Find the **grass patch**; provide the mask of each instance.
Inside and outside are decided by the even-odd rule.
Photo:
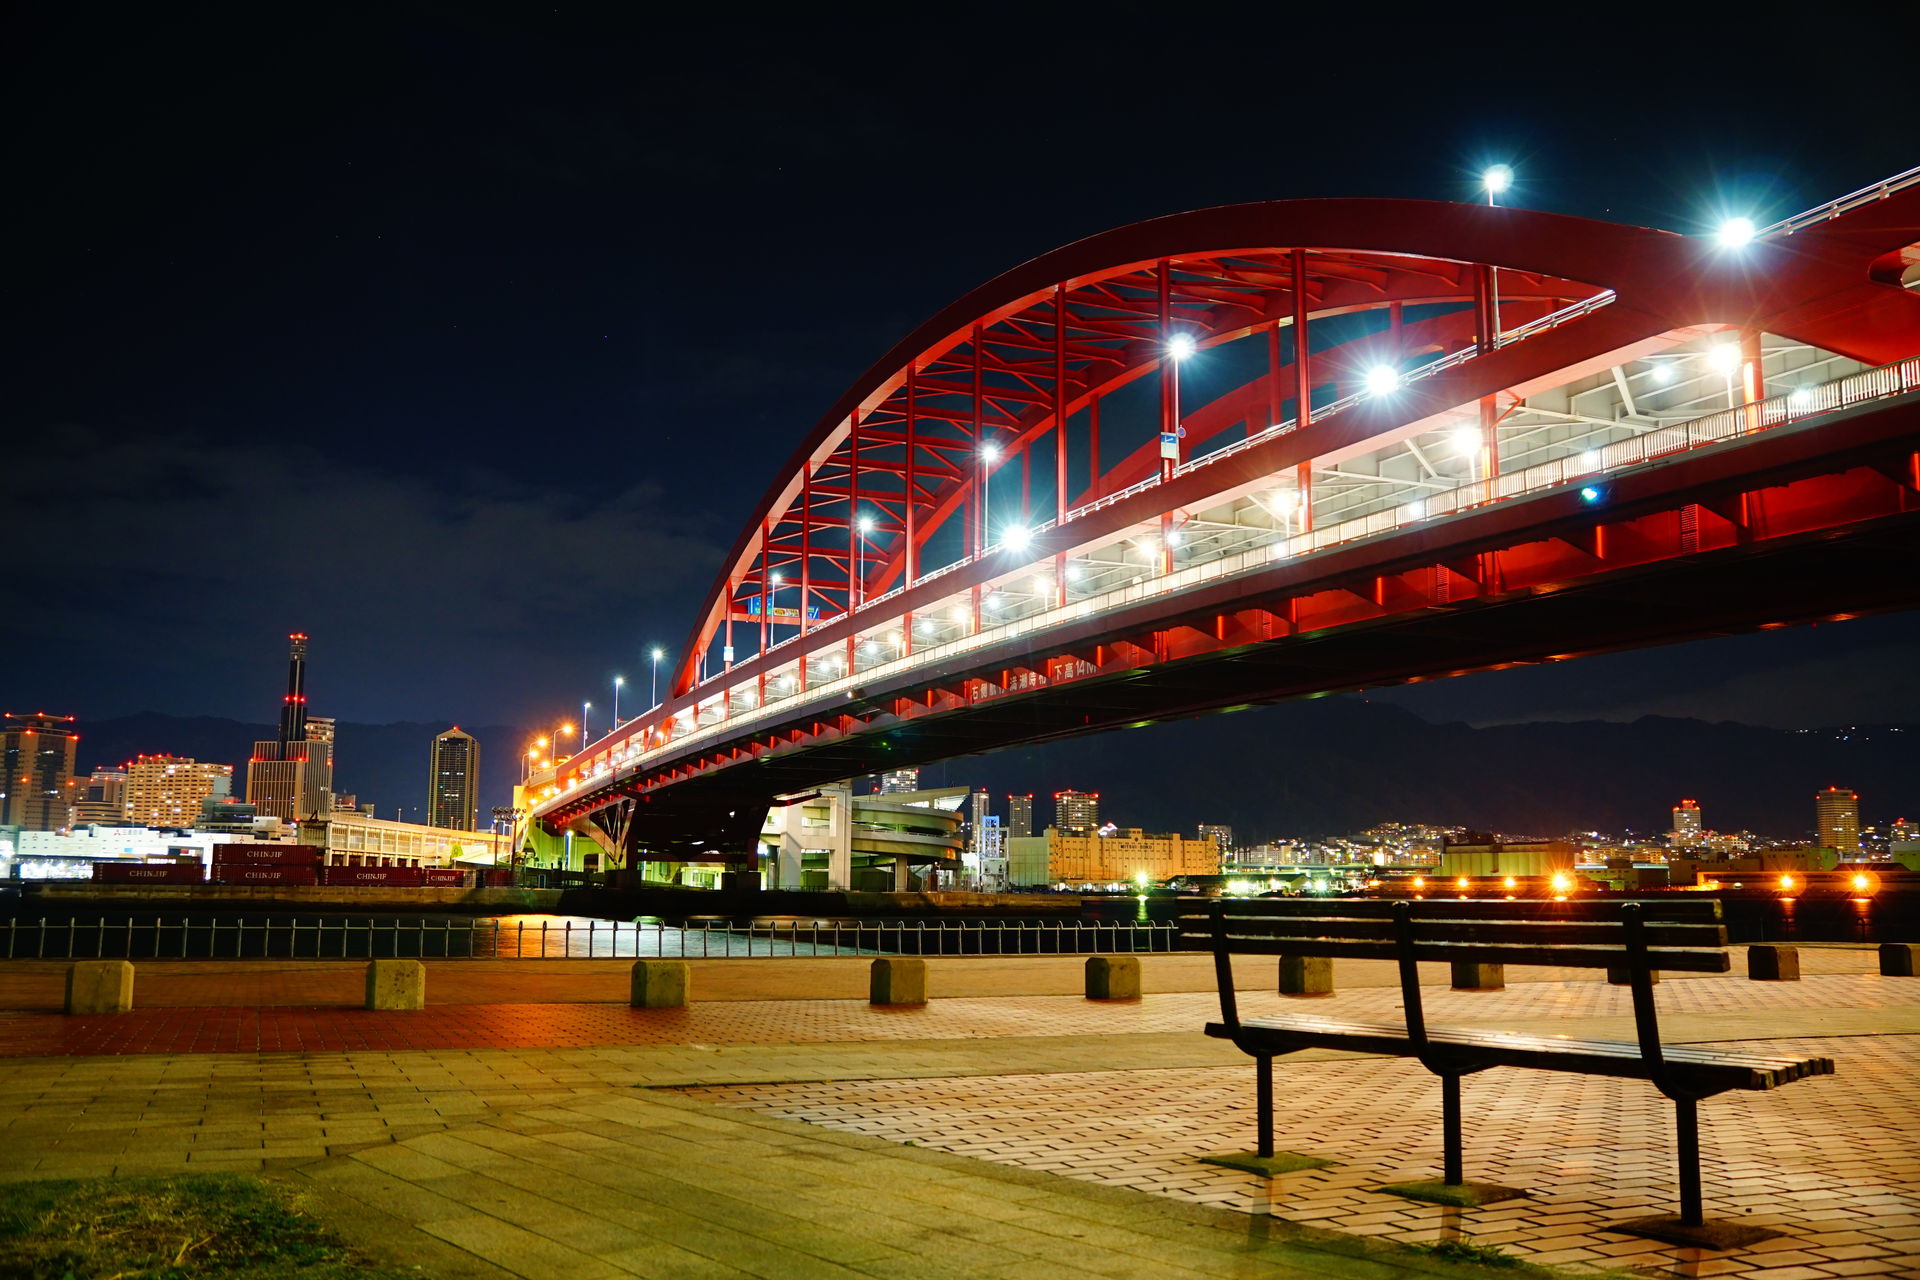
[[[1468,1239],[1410,1243],[1409,1248],[1446,1261],[1468,1263],[1497,1268],[1511,1268],[1523,1265],[1522,1260],[1495,1246],[1476,1244]]]
[[[320,1223],[299,1211],[290,1192],[255,1178],[236,1175],[213,1175],[9,1183],[0,1199],[0,1278],[7,1280],[185,1280],[189,1277],[218,1277],[233,1280],[418,1280],[417,1274],[374,1267]]]

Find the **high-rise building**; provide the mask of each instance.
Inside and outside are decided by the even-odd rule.
[[[1200,823],[1197,829],[1197,838],[1203,841],[1210,839],[1216,844],[1223,858],[1234,851],[1233,831],[1230,825]]]
[[[1005,830],[1008,838],[1024,838],[1033,836],[1033,794],[1008,794],[1008,817]]]
[[[1693,799],[1687,798],[1672,808],[1672,823],[1670,835],[1670,843],[1677,846],[1691,846],[1701,844],[1703,829],[1701,808]]]
[[[1840,850],[1844,856],[1858,851],[1860,844],[1859,808],[1857,794],[1851,789],[1830,786],[1816,794],[1816,839],[1819,846]]]
[[[480,770],[480,744],[456,725],[435,738],[431,749],[428,826],[465,830],[476,830]]]
[[[335,717],[307,716],[305,724],[305,740],[333,744],[336,740],[336,722]]]
[[[985,836],[991,809],[989,792],[982,790],[971,792],[969,799],[969,847],[977,852]]]
[[[333,760],[332,721],[327,721],[320,731],[328,733],[328,740],[310,740],[307,736],[306,696],[303,688],[308,636],[297,632],[289,637],[291,643],[287,693],[283,701],[278,740],[255,742],[247,773],[246,802],[255,806],[260,814],[290,822],[325,818],[331,810]]]
[[[1100,826],[1098,793],[1082,793],[1071,789],[1055,793],[1055,826],[1064,832],[1071,834],[1093,834]]]
[[[919,768],[904,768],[885,772],[880,775],[879,794],[900,794],[919,790]]]
[[[141,755],[127,765],[125,789],[125,821],[130,825],[163,828],[191,828],[199,818],[204,800],[231,797],[233,765],[208,763],[166,755]]]
[[[16,826],[26,831],[56,831],[68,826],[78,786],[74,777],[78,738],[73,716],[54,716],[43,712],[19,715],[10,712],[0,717],[0,825]]]
[[[123,825],[127,821],[125,792],[128,774],[126,769],[95,768],[85,783],[80,784],[76,791],[71,822],[72,827],[96,825]]]

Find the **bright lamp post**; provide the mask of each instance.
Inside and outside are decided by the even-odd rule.
[[[990,514],[990,481],[992,464],[998,460],[1000,452],[998,445],[988,441],[979,448],[981,497],[979,526],[980,530],[980,549],[983,553],[989,544],[991,535]]]
[[[583,747],[588,738],[588,723],[591,701],[583,701],[581,724],[580,728],[581,736],[580,740]]]
[[[613,682],[612,729],[617,730],[620,724],[618,713],[618,706],[620,691],[624,683],[623,677],[615,676]]]
[[[1513,169],[1509,165],[1497,164],[1486,169],[1482,175],[1482,185],[1486,192],[1489,207],[1497,207],[1497,198],[1511,187],[1514,175]],[[1490,328],[1489,347],[1498,347],[1500,334],[1498,282],[1497,267],[1489,267],[1489,286]]]
[[[650,652],[650,701],[655,708],[659,705],[657,690],[658,667],[664,656],[664,650],[655,646]]]
[[[855,521],[855,604],[864,603],[864,552],[867,535],[873,531],[875,524],[871,516],[862,515]]]

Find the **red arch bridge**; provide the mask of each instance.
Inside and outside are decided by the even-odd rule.
[[[795,448],[728,554],[659,705],[534,777],[526,794],[533,822],[591,835],[612,864],[750,858],[770,804],[836,780],[991,749],[1330,691],[1574,657],[1595,651],[1912,606],[1920,590],[1920,168],[1760,231],[1743,245],[1511,208],[1399,200],[1306,200],[1212,208],[1123,227],[1053,251],[980,286],[914,331],[855,382]]]

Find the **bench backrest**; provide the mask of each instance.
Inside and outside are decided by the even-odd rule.
[[[1428,962],[1623,969],[1628,972],[1641,1044],[1646,1056],[1657,1061],[1659,1041],[1652,996],[1653,974],[1658,971],[1726,972],[1730,967],[1720,901],[1702,898],[1566,901],[1439,898],[1409,899],[1222,899],[1179,917],[1183,944],[1213,950],[1224,1022],[1238,1025],[1230,958],[1234,953],[1384,959],[1398,961],[1409,1034],[1417,1041],[1425,1037],[1417,964]]]

